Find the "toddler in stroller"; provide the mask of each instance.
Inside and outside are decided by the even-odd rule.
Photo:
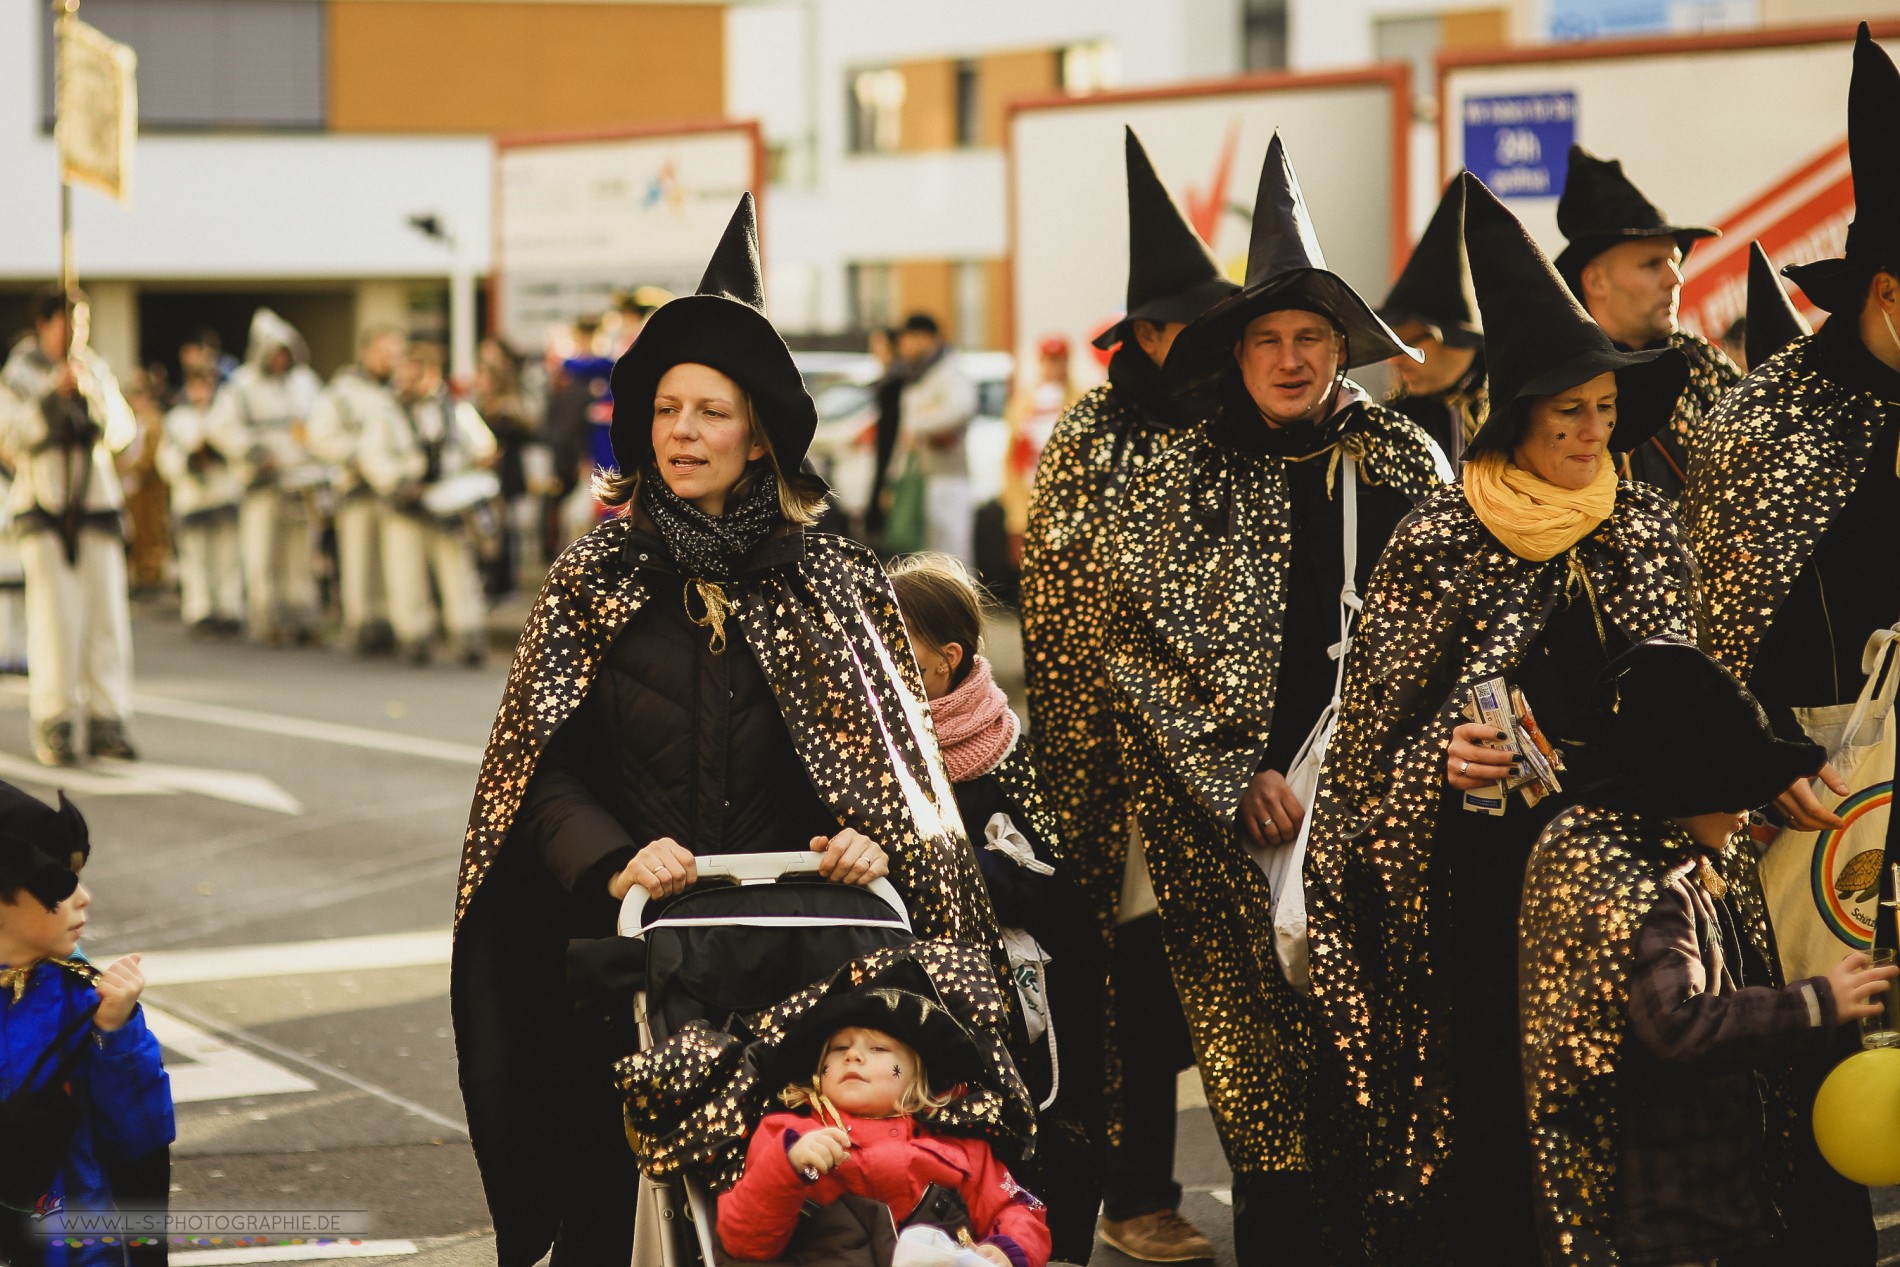
[[[934,1008],[932,1034],[947,1033],[946,1020],[963,1035],[956,1054],[934,1057],[935,1039],[918,1048],[931,1081],[959,1092],[930,1114],[928,1130],[879,1118],[874,1127],[938,1141],[940,1157],[987,1158],[1001,1185],[1007,1173],[989,1150],[1013,1161],[1034,1137],[1034,1110],[1000,1037],[1008,1028],[1009,1005],[995,960],[985,948],[910,937],[895,891],[799,882],[779,873],[803,866],[794,854],[701,859],[701,884],[681,897],[651,906],[630,895],[621,931],[645,939],[647,988],[637,1005],[646,1045],[616,1065],[629,1138],[643,1172],[635,1263],[641,1267],[747,1262],[720,1243],[713,1196],[740,1185],[762,1120],[785,1107],[778,1094],[791,1083],[811,1090],[824,1041],[845,1023],[829,1020],[862,990],[901,990]],[[794,1175],[803,1196],[793,1204],[782,1262],[890,1263],[896,1220],[910,1217],[918,1203],[897,1198],[898,1210],[843,1190],[856,1166],[831,1166],[812,1185]],[[1048,1253],[1046,1230],[1037,1253],[1032,1233],[1004,1261],[1039,1267]],[[827,1122],[865,1108],[848,1093],[842,1103],[825,1095]],[[848,1246],[827,1240],[842,1221],[858,1224]],[[971,1215],[1000,1213],[979,1201],[965,1203]],[[782,1130],[776,1166],[790,1172]],[[722,887],[703,882],[722,873],[741,884]],[[811,1117],[798,1114],[801,1137],[813,1134]],[[900,1020],[886,1019],[912,1045]],[[973,1237],[992,1229],[969,1223]]]
[[[949,1235],[993,1267],[1044,1267],[1051,1239],[1041,1203],[1020,1187],[984,1141],[932,1132],[928,1117],[951,1102],[961,1084],[982,1076],[982,1060],[967,1031],[930,993],[883,984],[840,992],[795,1024],[767,1069],[768,1078],[788,1075],[781,1097],[794,1110],[768,1116],[753,1133],[742,1179],[718,1199],[719,1237],[728,1254],[743,1260],[778,1259],[800,1231],[806,1204],[829,1205],[848,1195],[868,1199],[890,1212],[870,1211],[875,1249],[920,1232],[927,1245],[931,1228]],[[904,1232],[881,1235],[901,1215]]]

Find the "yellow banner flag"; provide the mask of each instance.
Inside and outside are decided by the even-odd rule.
[[[97,29],[70,16],[59,23],[56,134],[63,180],[90,186],[124,203],[130,201],[132,154],[137,129],[136,56],[133,48],[110,39]]]

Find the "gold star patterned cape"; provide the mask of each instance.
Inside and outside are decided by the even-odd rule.
[[[1268,883],[1237,837],[1234,814],[1268,744],[1291,556],[1291,502],[1284,458],[1224,447],[1202,423],[1153,458],[1129,487],[1114,556],[1108,653],[1122,746],[1170,961],[1212,1111],[1231,1166],[1250,1172],[1307,1167],[1304,1121],[1310,1046],[1310,1004],[1288,987],[1273,955]],[[1437,451],[1416,424],[1384,406],[1365,403],[1346,416],[1340,451],[1356,451],[1363,483],[1388,486],[1416,499],[1440,486]]]
[[[1107,650],[1109,576],[1113,544],[1129,483],[1182,429],[1149,423],[1127,396],[1106,383],[1082,396],[1057,422],[1036,471],[1025,541],[1020,598],[1030,730],[1040,777],[1059,824],[1068,867],[1106,929],[1112,934],[1120,897],[1128,838],[1128,790],[1116,733]]]
[[[1866,392],[1852,392],[1821,373],[1819,335],[1798,339],[1750,374],[1711,418],[1705,446],[1693,462],[1683,504],[1683,524],[1700,566],[1700,623],[1705,651],[1746,682],[1752,670],[1754,655],[1787,594],[1864,474],[1891,405]]]
[[[807,1013],[835,995],[921,969],[947,1010],[963,1022],[976,1046],[986,1074],[928,1120],[931,1131],[985,1137],[1008,1159],[1019,1155],[1036,1130],[1029,1096],[999,1036],[1006,1029],[1010,1011],[985,950],[938,940],[874,951],[780,1003],[719,1030],[694,1022],[665,1042],[617,1062],[614,1079],[626,1097],[626,1132],[644,1171],[660,1179],[690,1166],[718,1192],[732,1187],[742,1174],[750,1134],[765,1114],[783,1110],[777,1096],[784,1086],[763,1084],[759,1070],[782,1065],[777,1049]]]
[[[1680,329],[1669,336],[1666,344],[1681,351],[1689,367],[1689,378],[1667,423],[1653,440],[1637,451],[1653,454],[1660,445],[1671,466],[1686,474],[1707,434],[1707,422],[1732,387],[1743,379],[1742,370],[1717,346],[1701,336]],[[1673,499],[1679,497],[1681,476],[1672,477],[1667,490]]]
[[[550,1243],[560,1218],[565,1126],[576,1113],[574,1080],[598,1074],[606,1090],[606,1059],[597,1072],[572,1050],[572,1019],[563,987],[569,898],[529,851],[508,844],[509,833],[546,743],[585,698],[611,645],[649,598],[628,519],[605,521],[571,546],[552,567],[526,623],[483,761],[463,847],[451,987],[462,1087],[503,1264],[533,1263]],[[806,532],[802,558],[725,583],[731,615],[762,669],[816,792],[838,819],[883,846],[918,935],[988,948],[999,944],[980,873],[965,837],[927,713],[915,663],[887,578],[869,550],[841,538]]]
[[[1612,517],[1565,555],[1534,563],[1510,552],[1478,522],[1460,487],[1446,488],[1418,507],[1397,529],[1370,581],[1348,665],[1341,715],[1318,792],[1307,866],[1309,944],[1316,1001],[1346,1064],[1346,1134],[1330,1146],[1366,1165],[1370,1175],[1369,1236],[1406,1226],[1405,1212],[1441,1164],[1455,1133],[1447,1098],[1448,1037],[1441,1026],[1426,938],[1434,919],[1427,877],[1445,778],[1444,748],[1474,681],[1514,671],[1573,582],[1571,559],[1588,578],[1603,617],[1631,640],[1691,632],[1691,563],[1663,496],[1645,483],[1620,481]]]
[[[1520,927],[1520,984],[1523,1066],[1536,1178],[1537,1221],[1546,1264],[1556,1267],[1606,1267],[1619,1261],[1613,1226],[1619,1134],[1617,1082],[1627,1027],[1628,983],[1636,959],[1636,935],[1671,880],[1694,865],[1680,829],[1636,814],[1581,807],[1566,811],[1547,826],[1528,864]],[[1737,928],[1765,964],[1775,963],[1754,858],[1744,835],[1732,843],[1722,867]],[[1768,1144],[1778,1150],[1770,1175],[1785,1182],[1792,1115],[1788,1100],[1770,1091]]]

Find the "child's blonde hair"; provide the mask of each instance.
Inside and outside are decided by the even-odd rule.
[[[896,1114],[928,1116],[947,1106],[953,1098],[949,1092],[934,1094],[929,1089],[928,1071],[922,1056],[906,1043],[885,1031],[875,1029],[911,1056],[916,1072],[910,1082],[902,1089],[893,1107]],[[796,1109],[813,1104],[817,1098],[819,1081],[830,1046],[842,1029],[826,1037],[820,1050],[818,1064],[807,1084],[788,1084],[778,1095],[785,1107]],[[871,1029],[866,1026],[846,1026],[845,1029]]]

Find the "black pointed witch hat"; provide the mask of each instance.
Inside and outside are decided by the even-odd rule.
[[[1600,159],[1574,142],[1569,152],[1565,187],[1557,206],[1557,224],[1568,244],[1555,260],[1558,273],[1576,291],[1583,268],[1598,255],[1621,242],[1660,236],[1672,237],[1686,256],[1696,240],[1720,235],[1720,231],[1709,226],[1673,225],[1624,174],[1620,160]]]
[[[1131,127],[1125,134],[1129,235],[1129,270],[1124,319],[1094,340],[1095,347],[1106,349],[1126,339],[1136,318],[1161,324],[1193,321],[1215,303],[1235,293],[1240,288],[1224,277],[1209,247],[1194,230],[1182,208],[1158,177],[1149,155]]]
[[[1450,347],[1469,348],[1482,346],[1483,329],[1472,285],[1464,240],[1464,195],[1462,183],[1455,178],[1446,188],[1431,219],[1377,314],[1392,328],[1414,321],[1427,326],[1431,336]]]
[[[754,199],[749,191],[743,195],[694,294],[665,303],[650,316],[632,346],[616,362],[610,380],[614,400],[611,439],[615,458],[623,472],[636,472],[651,461],[653,403],[659,381],[670,367],[683,363],[706,364],[733,379],[748,393],[784,477],[796,473],[816,430],[817,412],[786,344],[766,317]]]
[[[1900,131],[1900,73],[1887,53],[1872,39],[1867,23],[1862,22],[1857,33],[1848,101],[1848,139],[1855,200],[1854,220],[1849,228],[1844,256],[1785,267],[1782,274],[1795,282],[1813,304],[1830,313],[1858,312],[1865,299],[1869,280],[1877,269],[1900,269],[1900,155],[1893,140]]]
[[[89,831],[83,818],[62,791],[57,794],[58,808],[52,807],[11,783],[0,782],[0,890],[24,889],[50,910],[73,894],[90,852]]]
[[[1632,352],[1619,349],[1583,309],[1520,222],[1477,177],[1467,172],[1460,177],[1465,193],[1465,237],[1474,286],[1487,336],[1485,351],[1490,387],[1491,414],[1468,448],[1510,451],[1516,444],[1525,406],[1532,398],[1560,393],[1605,373],[1616,373],[1619,389],[1618,420],[1609,442],[1612,449],[1626,452],[1649,438],[1669,419],[1688,378],[1688,364],[1673,346]]]
[[[1747,363],[1752,370],[1797,339],[1811,333],[1808,325],[1794,306],[1759,241],[1750,243],[1744,342]]]
[[[1276,131],[1267,151],[1254,206],[1246,278],[1240,291],[1199,316],[1176,340],[1166,367],[1170,382],[1187,389],[1204,383],[1232,363],[1232,346],[1250,320],[1269,311],[1296,309],[1317,312],[1329,318],[1347,337],[1345,368],[1379,362],[1401,355],[1423,359],[1400,339],[1344,279],[1328,271],[1309,212],[1280,136]]]

